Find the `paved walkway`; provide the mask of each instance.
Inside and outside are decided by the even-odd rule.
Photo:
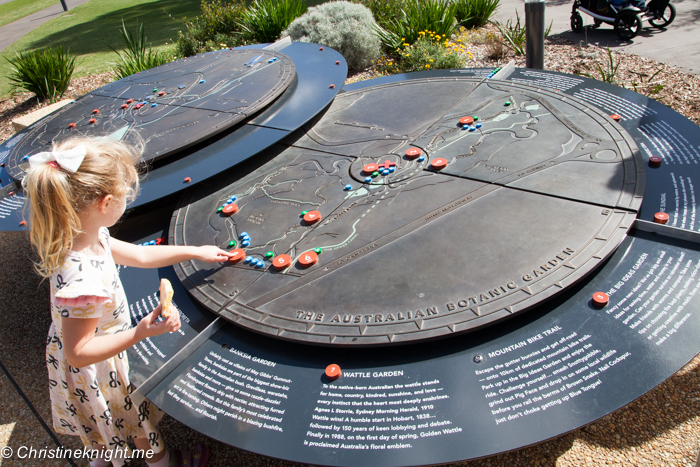
[[[649,27],[647,22],[642,23],[645,27],[639,35],[631,41],[621,41],[611,25],[603,24],[600,28],[594,29],[592,17],[582,13],[585,27],[582,33],[572,33],[570,26],[570,18],[573,0],[546,0],[545,14],[547,26],[553,21],[551,34],[559,34],[576,42],[582,41],[604,47],[609,46],[611,50],[621,50],[671,65],[695,74],[700,74],[700,0],[671,0],[677,10],[677,15],[673,23],[664,31]],[[494,18],[504,24],[509,18],[515,20],[516,8],[523,24],[525,18],[523,0],[502,0]]]
[[[0,52],[26,34],[40,25],[64,13],[61,3],[58,1],[51,6],[15,21],[4,26],[0,27]],[[69,10],[90,0],[65,0]]]

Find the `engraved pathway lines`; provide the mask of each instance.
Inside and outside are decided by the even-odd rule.
[[[255,243],[277,254],[287,253],[295,261],[284,272],[256,270],[241,264],[201,285],[202,295],[220,305],[213,287],[221,280],[241,282],[248,286],[221,315],[254,330],[295,340],[346,345],[384,344],[398,340],[417,340],[467,331],[532,307],[586,276],[618,246],[634,219],[634,208],[617,209],[640,182],[634,144],[605,113],[567,96],[522,85],[457,83],[408,81],[376,99],[393,104],[370,108],[370,92],[361,91],[335,101],[332,115],[326,114],[271,165],[235,182],[243,206],[252,201],[260,221],[242,224]],[[367,164],[382,164],[388,160],[395,172],[370,178],[360,170]],[[359,328],[329,319],[335,313],[366,314]],[[322,247],[317,264],[305,270],[296,263],[304,252]],[[309,226],[298,218],[302,208],[312,210],[321,205],[322,221]],[[479,116],[480,128],[470,132],[457,125],[459,116]],[[411,310],[436,316],[400,322],[396,315]],[[421,164],[404,156],[407,148],[419,147],[427,161]],[[549,232],[529,211],[547,207]],[[438,156],[453,162],[439,172],[426,167]],[[432,248],[435,240],[453,246],[465,241],[459,252]],[[423,265],[438,273],[418,278],[410,268]],[[515,254],[494,259],[488,254],[510,248]],[[181,224],[196,231],[199,221],[195,215]],[[567,164],[550,171],[545,170],[564,162],[600,163],[593,165]],[[595,196],[585,195],[591,188],[603,190]],[[474,268],[480,255],[487,259]],[[275,175],[258,181],[269,171]],[[293,229],[286,221],[295,218]],[[454,274],[441,275],[441,268]],[[507,184],[522,179],[528,183]],[[234,216],[232,222],[248,219]]]
[[[449,202],[431,212],[419,217],[397,229],[380,236],[335,260],[321,267],[312,270],[295,281],[272,291],[249,303],[247,305],[253,308],[257,308],[299,288],[304,285],[320,278],[364,256],[364,254],[357,254],[364,250],[373,251],[398,239],[410,233],[416,229],[436,220],[499,188],[500,187],[488,185]]]
[[[227,49],[196,58],[178,60],[107,85],[81,98],[44,120],[23,131],[28,137],[14,147],[8,143],[0,147],[10,149],[8,174],[19,181],[24,175],[27,165],[22,163],[22,157],[44,150],[53,140],[76,135],[110,136],[132,142],[136,131],[145,143],[143,160],[150,161],[165,157],[205,140],[256,113],[282,93],[294,79],[297,70],[290,58],[282,53],[249,49],[232,51]],[[277,58],[271,62],[265,61],[252,68],[244,68],[243,64],[252,56],[261,53],[267,59]],[[101,110],[94,123],[88,124],[92,108]]]

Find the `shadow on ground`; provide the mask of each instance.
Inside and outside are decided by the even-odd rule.
[[[148,43],[153,46],[157,46],[177,40],[179,30],[186,30],[184,19],[199,13],[199,2],[176,0],[159,0],[158,5],[158,11],[154,14],[152,4],[142,4],[108,13],[97,17],[89,21],[58,31],[28,45],[28,49],[59,45],[70,48],[72,54],[81,55],[99,52],[111,52],[110,46],[118,49],[124,47],[119,32],[123,18],[127,26],[134,28],[138,22],[143,23]]]

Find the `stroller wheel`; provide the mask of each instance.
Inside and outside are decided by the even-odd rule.
[[[676,14],[676,9],[674,5],[669,2],[661,13],[657,16],[649,19],[649,23],[655,28],[659,28],[660,29],[665,27],[672,23],[675,18]]]
[[[583,20],[579,12],[573,12],[571,16],[571,27],[572,31],[578,33],[582,32],[583,28]]]
[[[640,17],[634,11],[628,10],[622,10],[617,16],[614,22],[614,28],[620,38],[624,40],[629,40],[635,37],[640,31],[642,27],[642,23]]]

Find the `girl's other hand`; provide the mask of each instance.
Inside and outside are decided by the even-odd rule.
[[[197,248],[197,259],[210,263],[219,262],[223,262],[228,261],[232,254],[215,246],[211,245],[207,245],[205,246],[201,246]]]
[[[141,340],[147,337],[151,337],[163,334],[167,332],[174,332],[180,329],[181,325],[179,313],[175,307],[171,307],[171,312],[170,317],[158,322],[157,319],[161,314],[161,305],[159,304],[150,314],[146,316],[137,324],[136,333],[139,340]]]

